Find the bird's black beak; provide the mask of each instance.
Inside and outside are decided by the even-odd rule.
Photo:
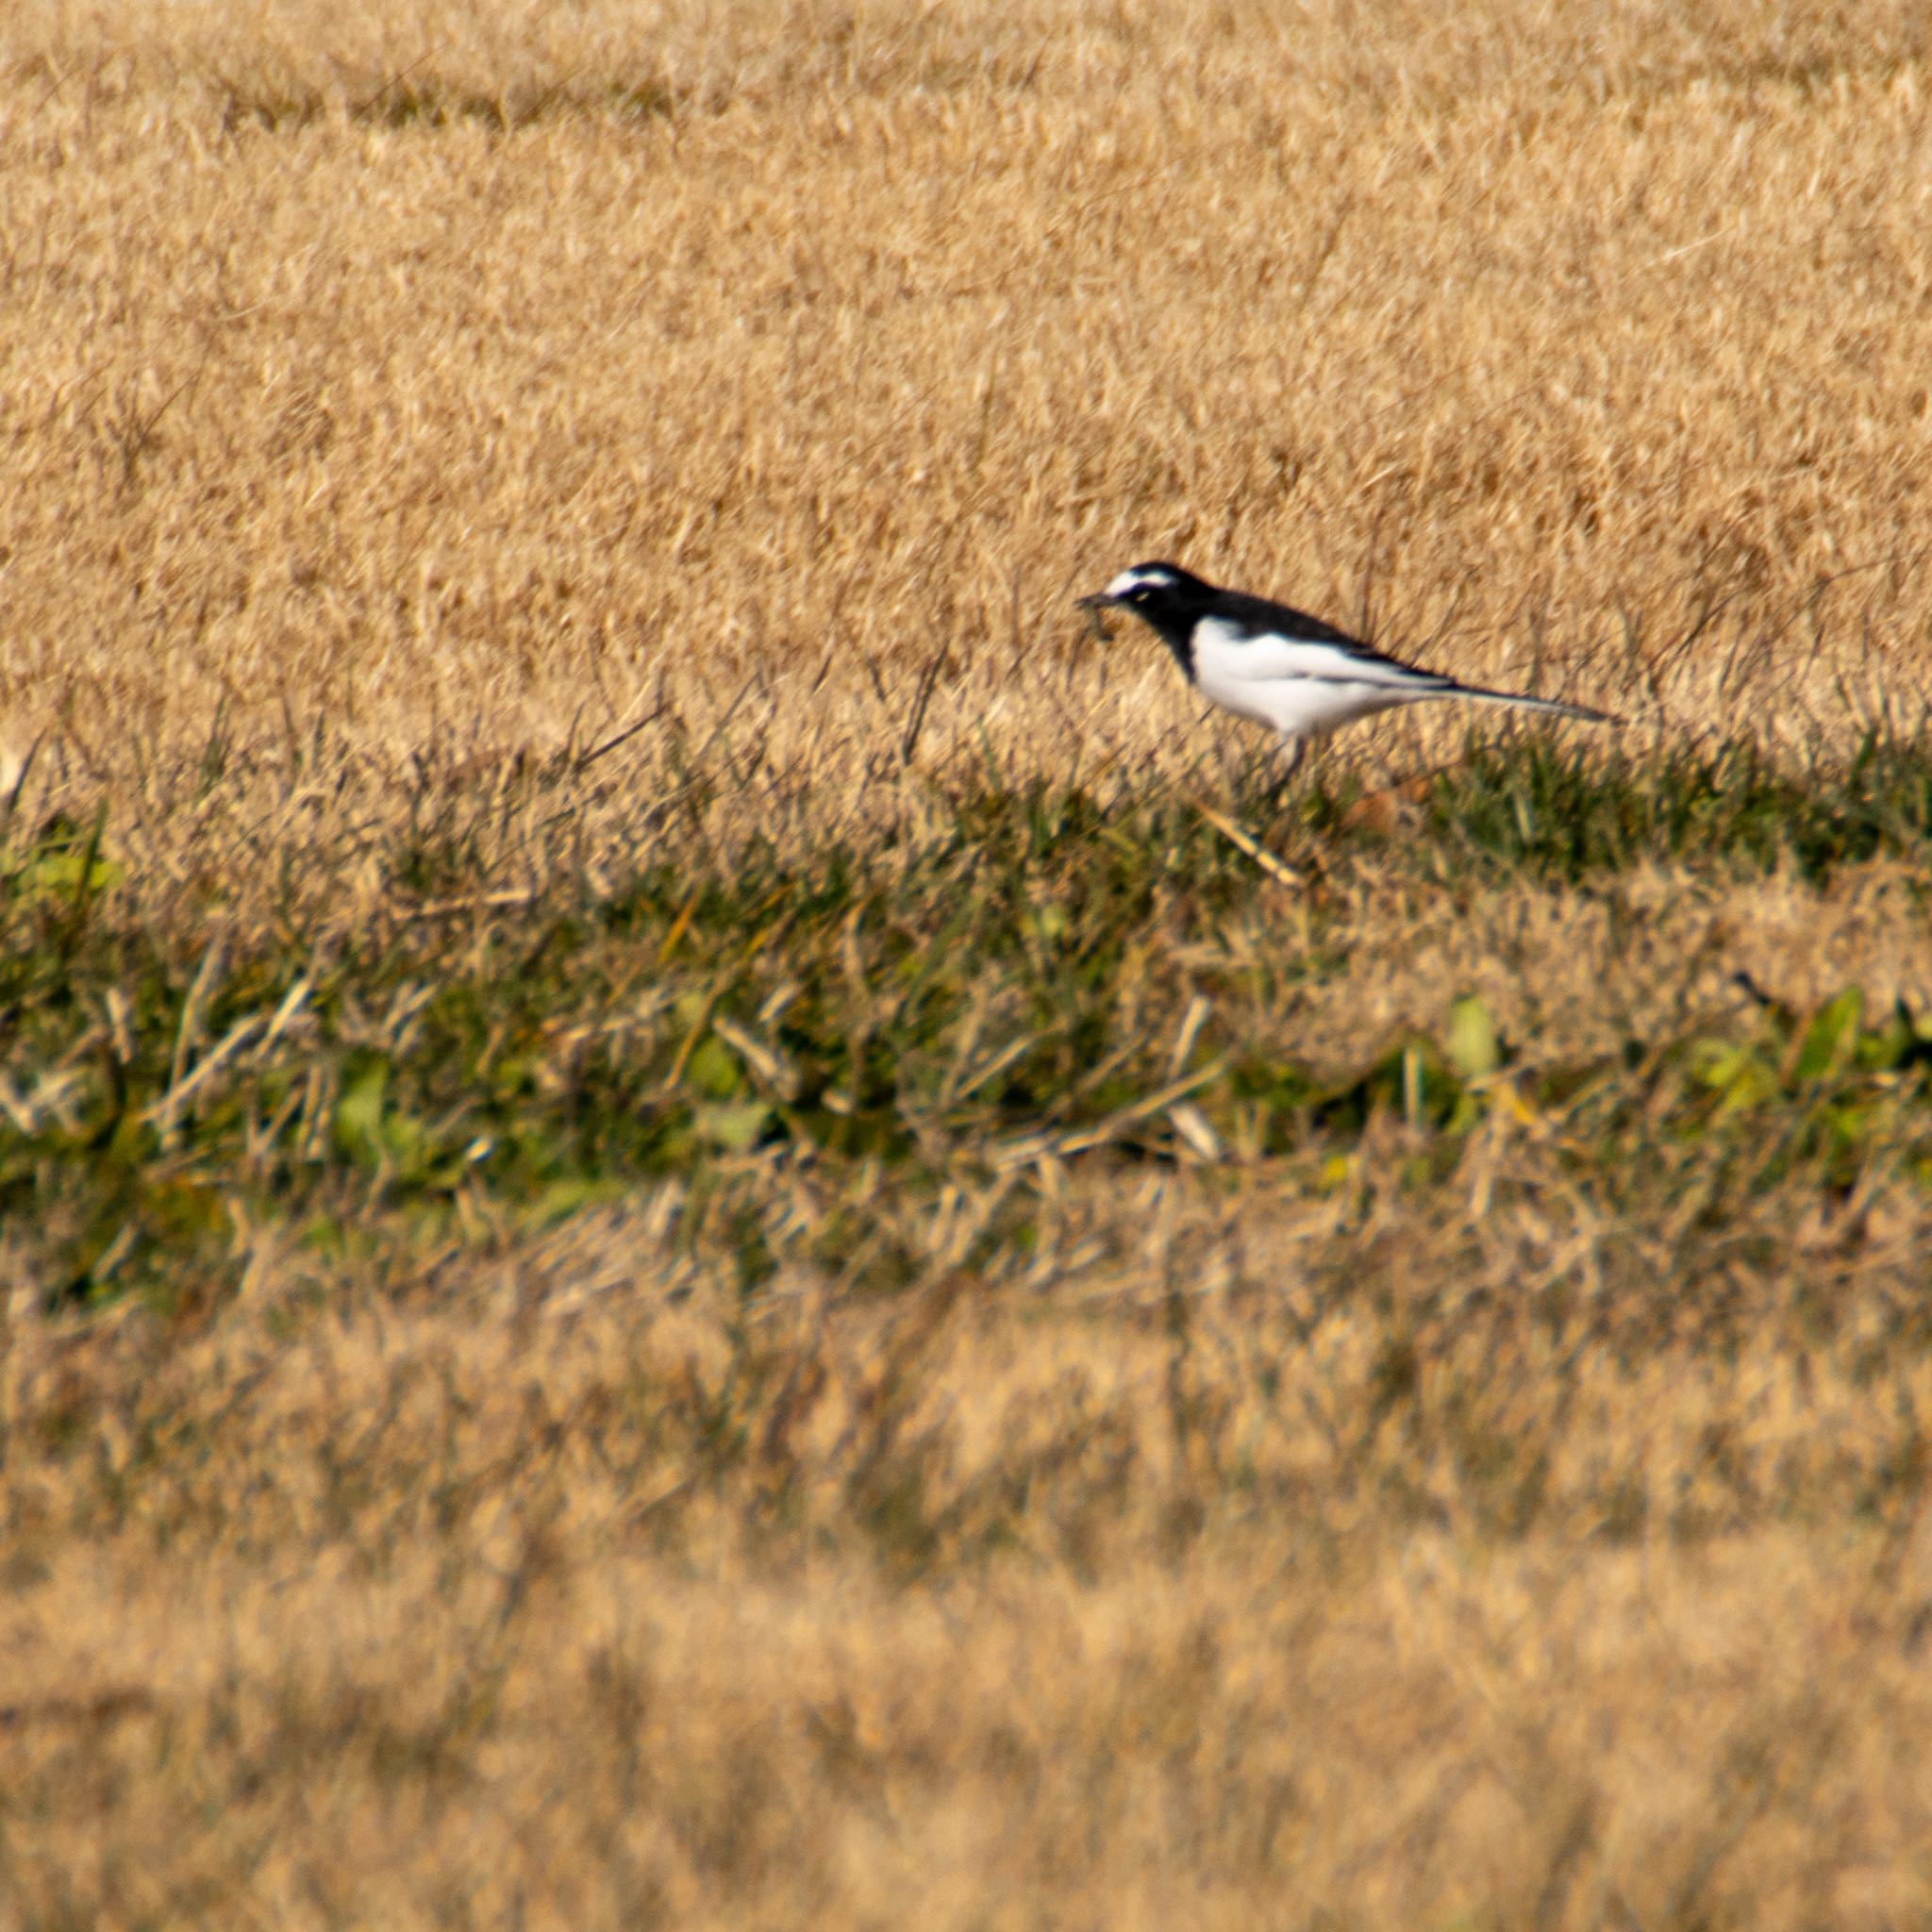
[[[1090,633],[1098,641],[1107,642],[1108,636],[1105,622],[1105,613],[1116,604],[1117,600],[1102,592],[1076,598],[1076,607],[1085,613]]]

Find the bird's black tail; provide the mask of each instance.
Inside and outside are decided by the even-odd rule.
[[[1574,720],[1620,726],[1624,721],[1618,716],[1571,702],[1451,683],[1439,694],[1525,708]]]

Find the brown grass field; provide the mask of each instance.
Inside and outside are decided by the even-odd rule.
[[[1905,0],[1468,0],[792,4],[15,0],[0,40],[0,1926],[698,1927],[1894,1928],[1932,1922],[1932,25]],[[1624,712],[1619,734],[1438,708],[1341,736],[1285,799],[1244,726],[1206,718],[1150,637],[1090,638],[1071,598],[1156,555],[1327,612],[1445,668]]]

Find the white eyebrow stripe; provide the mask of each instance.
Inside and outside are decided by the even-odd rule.
[[[1174,580],[1165,573],[1129,569],[1120,574],[1108,583],[1103,594],[1109,597],[1123,597],[1133,590],[1145,586],[1170,586]]]

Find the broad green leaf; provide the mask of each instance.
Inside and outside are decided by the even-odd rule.
[[[1817,1012],[1804,1037],[1793,1068],[1794,1078],[1804,1083],[1824,1077],[1840,1063],[1840,1058],[1856,1041],[1863,1008],[1862,990],[1853,987],[1840,993]]]
[[[382,1120],[380,1129],[382,1142],[391,1158],[396,1177],[407,1184],[429,1179],[436,1151],[428,1127],[418,1118],[392,1108]]]
[[[737,1058],[717,1036],[708,1034],[693,1050],[686,1064],[686,1077],[697,1091],[714,1100],[727,1100],[738,1092],[742,1083],[742,1075]]]
[[[553,1181],[544,1186],[528,1210],[526,1218],[532,1224],[541,1226],[555,1224],[588,1207],[619,1197],[621,1190],[607,1179],[583,1176],[572,1176]]]
[[[1465,1079],[1477,1079],[1494,1074],[1502,1065],[1502,1055],[1492,1020],[1485,1002],[1473,993],[1457,1000],[1451,1009],[1447,1045],[1448,1058]]]
[[[743,1152],[757,1144],[764,1133],[772,1118],[772,1109],[761,1102],[707,1104],[697,1108],[695,1125],[700,1136],[716,1147],[732,1152]]]
[[[83,869],[87,868],[85,889],[90,895],[100,895],[124,882],[126,869],[118,861],[96,851],[90,865],[86,848],[75,846],[42,852],[26,866],[20,876],[27,894],[74,897],[82,890]]]
[[[1317,1179],[1317,1185],[1324,1191],[1334,1191],[1349,1185],[1355,1177],[1358,1163],[1357,1157],[1349,1154],[1338,1153],[1329,1156],[1322,1164]]]
[[[1064,939],[1069,931],[1069,917],[1064,908],[1057,904],[1049,903],[1038,907],[1034,913],[1034,922],[1037,933],[1044,943],[1053,944]]]
[[[373,1163],[379,1160],[384,1151],[382,1125],[391,1070],[388,1059],[378,1057],[365,1060],[345,1081],[336,1106],[334,1135],[339,1149],[348,1156]]]
[[[1693,1051],[1692,1075],[1703,1085],[1716,1091],[1721,1097],[1717,1112],[1719,1118],[1748,1109],[1777,1096],[1782,1087],[1775,1070],[1768,1064],[1756,1047],[1747,1043],[1704,1041]]]
[[[1886,1072],[1896,1068],[1916,1044],[1919,1037],[1911,1015],[1901,1005],[1895,1008],[1883,1025],[1869,1031],[1861,1031],[1857,1043],[1857,1058],[1859,1067],[1868,1071]]]

